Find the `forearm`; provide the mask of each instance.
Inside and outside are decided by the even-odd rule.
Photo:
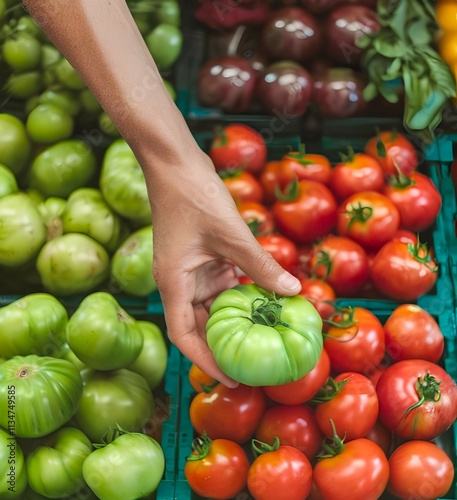
[[[165,164],[185,163],[184,152],[188,155],[198,149],[182,116],[163,85],[157,68],[124,0],[24,0],[24,6],[37,21],[51,40],[79,73],[111,118],[119,131],[139,157],[148,158],[148,169],[160,168]]]

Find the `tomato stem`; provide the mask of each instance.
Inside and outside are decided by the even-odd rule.
[[[356,203],[358,204],[350,205],[352,206],[343,213],[349,217],[348,228],[351,228],[354,223],[357,222],[364,223],[372,217],[373,213],[373,208],[369,206],[363,206],[361,202]]]
[[[437,273],[438,271],[438,267],[432,258],[427,243],[421,243],[418,236],[417,243],[408,243],[407,246],[408,252],[412,255],[414,259],[423,264],[432,272]],[[432,265],[429,264],[432,263]]]
[[[278,201],[289,202],[293,202],[298,198],[299,192],[299,183],[297,178],[295,177],[286,187],[284,191],[282,191],[279,185],[276,185],[275,190],[275,196]]]
[[[439,388],[441,381],[437,381],[435,377],[427,373],[423,378],[419,377],[416,382],[416,390],[419,397],[419,401],[412,405],[407,409],[405,411],[406,414],[414,409],[419,407],[424,403],[428,401],[437,402],[441,399],[441,392]]]
[[[218,174],[222,180],[236,179],[236,178],[240,177],[243,172],[243,169],[235,168],[233,169],[227,169],[218,171]]]
[[[266,453],[278,450],[280,446],[280,441],[278,437],[274,436],[272,445],[270,445],[266,443],[256,439],[252,439],[252,449],[255,456],[256,457],[257,457],[265,453]]]
[[[343,388],[346,384],[349,379],[344,379],[337,382],[332,377],[328,377],[326,382],[310,401],[312,403],[318,404],[327,402],[332,400]]]
[[[192,449],[191,454],[187,457],[187,461],[196,461],[200,460],[204,458],[209,454],[211,446],[212,441],[209,437],[205,431],[203,434],[195,439],[192,444]]]
[[[353,326],[357,324],[357,322],[354,318],[355,311],[353,307],[349,306],[344,308],[336,308],[334,313],[327,320],[323,320],[328,324],[341,328],[347,328]]]
[[[263,297],[259,297],[252,302],[251,311],[251,321],[255,324],[259,324],[271,327],[274,327],[278,325],[282,325],[289,328],[289,324],[282,322],[280,318],[281,316],[282,305],[278,299],[274,296],[273,298]]]
[[[313,267],[312,272],[313,276],[316,276],[317,268],[318,266],[322,266],[324,269],[324,275],[320,278],[325,281],[330,274],[332,269],[332,260],[328,252],[324,250],[319,250],[316,254],[316,261]]]
[[[333,436],[331,437],[325,437],[321,444],[322,451],[317,454],[316,457],[317,460],[321,460],[327,458],[332,458],[340,454],[344,451],[344,440],[346,436],[342,438],[339,437],[336,430],[335,425],[332,419],[329,419],[332,428]]]

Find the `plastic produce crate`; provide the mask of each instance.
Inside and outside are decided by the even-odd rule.
[[[183,358],[181,365],[180,382],[181,387],[180,394],[179,427],[177,462],[177,470],[175,492],[177,500],[198,500],[202,499],[191,490],[185,478],[184,469],[187,457],[190,453],[192,443],[195,437],[189,415],[189,406],[195,393],[188,379],[188,373],[191,363],[187,358]],[[455,306],[444,309],[438,314],[433,314],[425,302],[422,307],[433,315],[439,324],[445,338],[445,349],[440,363],[457,383],[457,319]],[[457,422],[452,427],[436,440],[437,444],[450,456],[453,461],[456,472],[452,486],[449,492],[438,500],[457,500]],[[392,311],[370,310],[384,323]],[[242,492],[233,500],[253,500],[247,492]],[[395,500],[390,495],[384,494],[380,500]]]

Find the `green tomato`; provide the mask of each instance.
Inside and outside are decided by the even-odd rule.
[[[143,332],[136,320],[121,307],[113,295],[106,292],[96,292],[85,297],[68,321],[66,332],[66,339],[70,347],[79,359],[89,367],[98,370],[113,370],[126,367],[138,357],[143,345]]]
[[[170,68],[177,60],[181,54],[183,42],[183,36],[181,31],[178,27],[168,24],[163,23],[158,25],[145,37],[145,41],[152,56],[159,70],[163,71]]]
[[[52,239],[44,244],[38,255],[36,265],[43,285],[47,291],[53,294],[65,296],[88,293],[103,283],[109,275],[109,255],[103,246],[87,235],[76,233],[67,233]]]
[[[31,37],[35,37],[38,41],[45,42],[47,38],[32,16],[28,15],[24,15],[18,19],[14,30],[18,33],[25,34]]]
[[[63,89],[56,90],[48,89],[38,96],[38,104],[51,104],[61,109],[72,117],[76,117],[81,110],[82,106],[78,96],[78,93],[74,91]]]
[[[294,381],[309,373],[317,363],[323,347],[322,320],[313,305],[302,296],[288,297],[277,297],[253,284],[237,286],[221,293],[212,303],[207,324],[207,341],[218,365],[225,373],[240,383],[252,386],[280,385]]]
[[[27,479],[23,453],[14,435],[0,428],[0,500],[23,498],[22,495],[27,486]]]
[[[63,234],[63,229],[62,216],[67,204],[67,199],[56,197],[49,197],[38,204],[38,209],[45,223],[47,232],[47,241]]]
[[[14,73],[9,76],[5,83],[4,88],[7,94],[19,100],[26,100],[31,97],[38,94],[43,90],[44,84],[43,77],[40,71],[30,71],[22,73]]]
[[[66,309],[54,296],[46,293],[32,293],[14,301],[0,309],[0,356],[8,358],[18,355],[24,356],[32,354],[52,356],[64,344],[68,315]]]
[[[89,89],[83,89],[79,94],[79,99],[81,103],[83,111],[91,115],[96,115],[101,112],[102,112],[102,108],[100,104],[97,99]]]
[[[81,375],[71,363],[65,360],[46,356],[28,355],[30,356],[16,356],[8,360],[0,366],[0,426],[19,437],[30,438],[42,437],[58,429],[68,422],[74,415],[81,399],[83,387]]]
[[[27,134],[25,126],[21,120],[14,116],[3,112],[0,116],[0,163],[6,166],[16,175],[22,171],[29,159],[32,147],[31,141]]]
[[[107,149],[103,159],[99,181],[100,189],[107,203],[119,214],[129,220],[134,221],[142,225],[151,224],[151,211],[146,184],[143,172],[133,152],[124,139],[116,139]]]
[[[93,176],[96,170],[97,163],[95,155],[93,151],[84,141],[77,139],[68,139],[56,143],[49,146],[37,155],[34,159],[30,167],[28,183],[30,188],[38,189],[45,197],[57,196],[55,197],[67,198],[71,192],[86,185]]]
[[[179,3],[175,0],[163,0],[158,3],[155,11],[154,12],[154,23],[155,25],[163,23],[171,26],[179,27],[181,23],[181,12]]]
[[[30,71],[35,69],[40,65],[42,53],[41,50],[41,43],[35,38],[24,31],[20,31],[5,40],[2,47],[2,54],[4,62],[14,71],[19,72]]]
[[[55,74],[58,80],[66,89],[75,90],[82,90],[86,88],[86,86],[79,74],[71,65],[66,58],[61,58],[56,64],[54,68]]]
[[[42,52],[41,69],[43,70],[54,67],[63,57],[61,53],[54,45],[50,44],[43,44],[42,47]]]
[[[0,264],[9,267],[15,267],[20,266],[28,262],[35,257],[42,247],[46,240],[46,229],[44,223],[36,205],[25,193],[17,192],[0,198]]]
[[[75,423],[89,438],[94,443],[100,443],[112,429],[118,425],[129,432],[140,432],[148,423],[153,415],[154,407],[154,399],[147,383],[142,376],[128,369],[123,369],[108,371],[102,371],[87,369],[81,372],[84,382],[83,392],[80,404],[74,418]]]
[[[153,276],[152,268],[153,262],[153,230],[151,225],[142,228],[132,233],[118,248],[114,254],[111,261],[111,275],[114,286],[122,291],[135,296],[145,297],[157,290],[157,285]]]
[[[108,252],[114,252],[125,238],[127,230],[125,224],[118,214],[107,204],[102,195],[100,190],[95,188],[83,187],[72,192],[68,198],[67,204],[65,210],[62,215],[63,231],[66,233],[74,232],[87,234],[104,246]]]
[[[69,361],[73,364],[78,371],[81,371],[87,367],[76,355],[71,349],[69,345],[65,342],[61,347],[54,355],[55,357]]]
[[[43,103],[37,105],[30,113],[26,120],[26,129],[33,142],[40,144],[52,144],[67,139],[72,136],[74,128],[74,121],[72,116],[66,111],[54,104],[48,103]]]
[[[83,465],[83,475],[88,485],[101,500],[134,500],[151,495],[158,487],[164,472],[165,462],[163,451],[158,442],[151,437],[140,433],[128,433],[121,435],[104,447],[93,451],[85,461]]]
[[[48,498],[54,498],[61,499],[77,493],[84,481],[82,470],[83,464],[92,451],[92,444],[84,433],[80,429],[69,427],[64,427],[47,436],[42,440],[42,444],[35,449],[26,459],[27,478],[30,487],[38,493]]]
[[[101,131],[105,134],[111,137],[116,137],[116,138],[120,137],[120,134],[116,127],[109,116],[105,111],[102,111],[99,116],[98,121],[99,126]]]
[[[19,189],[16,178],[12,171],[4,165],[0,164],[0,198],[1,198],[10,194],[17,193]]]
[[[164,378],[167,367],[168,353],[167,344],[163,333],[159,326],[150,321],[142,320],[136,321],[143,333],[143,347],[138,356],[127,368],[143,376],[152,391],[156,389]]]

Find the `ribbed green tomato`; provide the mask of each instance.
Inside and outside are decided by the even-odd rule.
[[[228,375],[242,384],[253,386],[278,385],[295,381],[307,374],[314,368],[320,356],[323,344],[322,327],[322,319],[312,304],[302,296],[286,297],[277,297],[253,284],[237,286],[221,293],[212,303],[206,329],[208,344],[220,368]]]
[[[138,357],[143,345],[143,333],[135,318],[131,316],[123,309],[112,295],[106,292],[96,292],[85,297],[68,321],[66,332],[66,338],[70,347],[79,359],[89,367],[98,370],[113,370],[126,367]]]
[[[52,295],[45,293],[32,293],[14,301],[0,309],[0,356],[8,358],[18,355],[24,356],[31,354],[52,356],[65,343],[65,334],[68,317],[65,307]]]
[[[16,499],[24,497],[22,495],[27,485],[27,478],[23,452],[18,443],[14,435],[0,428],[0,500]]]
[[[78,492],[84,482],[82,470],[83,463],[92,451],[92,444],[85,434],[79,429],[71,427],[63,427],[43,438],[37,448],[29,454],[26,460],[27,479],[30,486],[36,492],[48,498],[65,498]]]
[[[139,433],[126,433],[121,435],[104,447],[93,451],[85,461],[83,465],[83,474],[88,485],[101,500],[133,500],[149,497],[157,488],[164,472],[165,460],[163,452],[158,442],[149,436]]]
[[[15,356],[0,365],[0,426],[20,437],[29,438],[42,437],[56,430],[68,422],[75,413],[80,402],[83,388],[81,376],[77,370],[69,361],[46,356],[28,355],[30,356]]]

